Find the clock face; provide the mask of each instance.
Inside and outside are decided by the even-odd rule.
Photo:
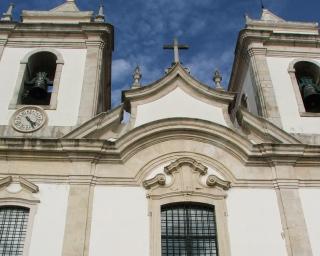
[[[24,107],[16,111],[15,115],[14,113],[12,124],[14,128],[18,131],[23,132],[31,132],[35,131],[39,129],[45,124],[46,120],[46,116],[44,112],[41,108],[33,106],[27,106],[29,107]]]

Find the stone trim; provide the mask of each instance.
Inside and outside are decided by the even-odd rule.
[[[38,186],[25,179],[22,177],[9,176],[0,180],[0,207],[5,206],[17,206],[24,207],[29,209],[29,215],[26,234],[23,251],[23,256],[29,256],[29,250],[32,234],[33,224],[37,208],[37,204],[41,202],[33,196],[32,193],[36,193],[39,191]],[[20,184],[20,191],[12,192],[6,188],[12,183],[16,183]]]
[[[320,66],[319,62],[312,60],[314,59],[306,58],[297,58],[290,62],[288,69],[288,73],[290,77],[293,90],[297,101],[298,109],[300,116],[305,117],[319,117],[320,115],[320,113],[318,113],[306,112],[306,110],[303,101],[300,91],[297,79],[295,73],[295,69],[294,67],[296,63],[301,62],[309,62],[314,64],[320,68]]]
[[[90,236],[91,220],[91,214],[92,208],[93,190],[90,185],[85,185],[72,184],[70,187],[66,220],[64,237],[63,241],[63,245],[62,256],[78,256],[80,255],[87,256]]]
[[[64,136],[63,138],[73,139],[84,138],[92,135],[104,129],[108,130],[108,129],[113,127],[115,125],[120,125],[123,115],[123,105],[119,105],[118,107],[108,112],[103,112],[99,114],[90,120],[86,122],[69,133]]]
[[[227,190],[231,188],[231,182],[223,180],[215,175],[209,175],[206,181],[206,183],[209,187],[213,187],[217,186],[225,190]]]
[[[224,190],[217,186],[210,188],[200,182],[200,177],[206,174],[206,167],[192,158],[180,158],[165,168],[165,172],[172,176],[172,183],[164,186],[155,186],[148,190],[147,197],[149,202],[150,230],[150,256],[161,256],[161,206],[172,203],[185,202],[190,202],[203,203],[215,206],[216,221],[217,227],[217,234],[219,255],[227,256],[231,255],[230,250],[227,222],[227,214],[225,198],[227,196]]]
[[[270,74],[266,58],[267,47],[266,49],[263,44],[259,43],[260,44],[249,44],[247,52],[250,57],[250,61],[254,76],[254,80],[259,98],[259,102],[261,107],[261,112],[262,116],[279,127],[282,128],[281,118],[276,99]]]
[[[156,176],[150,179],[146,180],[143,182],[143,186],[145,189],[149,189],[157,185],[164,186],[166,182],[166,178],[164,174],[157,174]]]
[[[301,142],[297,139],[288,133],[278,127],[272,123],[262,117],[259,117],[254,115],[242,107],[237,111],[237,120],[239,125],[246,131],[250,133],[255,133],[259,135],[265,141],[277,143],[300,144]]]
[[[77,123],[82,124],[87,121],[94,117],[97,113],[98,109],[98,95],[103,92],[99,90],[103,87],[101,87],[102,78],[103,56],[104,48],[109,47],[101,40],[97,40],[91,41],[86,41],[87,51],[82,89],[79,110],[78,119]]]
[[[9,109],[18,109],[22,107],[28,106],[30,105],[26,105],[18,104],[18,101],[23,91],[24,86],[23,83],[26,75],[26,71],[29,60],[30,57],[35,54],[41,52],[49,52],[54,54],[57,58],[56,63],[56,67],[55,76],[53,82],[53,87],[51,95],[50,104],[48,105],[41,105],[41,108],[48,110],[53,110],[57,108],[57,103],[58,93],[62,71],[62,69],[64,62],[62,55],[57,50],[46,47],[36,49],[32,51],[25,55],[25,57],[21,60],[16,85],[14,91],[14,93],[9,105]]]
[[[316,145],[294,144],[280,144],[274,145],[269,143],[253,144],[249,139],[235,131],[225,127],[207,121],[178,118],[171,119],[166,119],[161,122],[152,122],[134,129],[114,142],[104,140],[90,139],[73,140],[69,139],[38,139],[26,138],[22,140],[19,138],[4,138],[0,139],[0,158],[5,156],[5,159],[28,159],[32,154],[33,160],[40,161],[58,159],[70,160],[74,161],[81,160],[98,160],[100,163],[126,161],[139,152],[142,146],[144,148],[168,140],[181,140],[185,139],[189,140],[202,141],[209,145],[214,145],[229,152],[247,165],[254,165],[256,164],[269,166],[272,161],[276,162],[281,161],[285,163],[292,163],[300,165],[318,165],[320,160],[318,154],[320,146]],[[40,150],[46,154],[39,154]]]

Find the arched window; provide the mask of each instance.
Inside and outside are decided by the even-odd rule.
[[[22,207],[18,206],[4,206],[0,208],[0,255],[4,255],[8,256],[13,255],[17,256],[18,255],[23,255],[24,248],[24,244],[26,237],[28,224],[29,212],[29,208]]]
[[[305,61],[299,61],[294,66],[296,78],[298,83],[300,92],[302,97],[306,112],[313,112],[317,113],[320,112],[320,88],[319,84],[320,72],[319,66],[313,63]]]
[[[54,49],[46,48],[41,48],[28,53],[21,61],[16,87],[13,98],[10,104],[9,108],[18,108],[24,105],[39,105],[45,109],[56,109],[57,101],[57,96],[62,68],[63,63],[62,55]]]
[[[148,191],[147,196],[149,200],[149,205],[151,229],[151,251],[150,255],[155,256],[192,256],[201,255],[205,256],[230,255],[230,250],[227,229],[226,206],[225,199],[227,195],[227,191],[230,187],[230,182],[219,178],[215,175],[208,175],[207,167],[196,161],[195,159],[187,157],[183,157],[174,161],[164,168],[164,173],[159,173],[149,179],[143,180],[143,185]]]
[[[218,255],[217,236],[217,230],[215,218],[215,209],[213,205],[209,205],[196,203],[179,203],[177,204],[162,205],[161,210],[161,245],[162,255],[167,256],[193,255],[210,256],[214,256]]]
[[[56,63],[57,59],[56,55],[50,52],[44,52],[46,51],[33,54],[29,59],[26,68],[25,77],[23,81],[23,86],[21,94],[20,93],[19,103],[25,105],[49,105],[51,97],[53,82],[56,70]]]

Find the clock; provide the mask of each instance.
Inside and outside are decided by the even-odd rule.
[[[40,107],[34,106],[27,106],[19,109],[14,113],[12,120],[12,125],[14,129],[20,132],[33,132],[41,128],[46,122],[47,118],[45,113]]]

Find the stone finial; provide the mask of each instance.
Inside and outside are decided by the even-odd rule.
[[[3,18],[2,16],[1,21],[12,21],[12,17],[14,5],[12,2],[11,5],[10,3],[8,9],[6,13],[3,13]]]
[[[222,77],[219,71],[217,69],[214,73],[214,75],[213,80],[215,84],[215,88],[219,90],[224,90],[222,86],[221,85]]]
[[[141,80],[142,76],[141,71],[139,66],[137,64],[137,66],[134,71],[133,76],[133,81],[134,79],[132,86],[133,90],[135,88],[137,88],[141,87]]]
[[[101,2],[99,9],[99,11],[96,17],[95,18],[95,22],[105,22],[104,6]]]

